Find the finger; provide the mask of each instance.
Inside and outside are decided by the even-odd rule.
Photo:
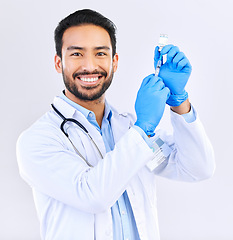
[[[162,79],[157,76],[156,77],[153,73],[153,75],[146,85],[146,87],[150,87],[148,88],[154,87],[157,83],[158,85],[159,86],[160,86],[162,82],[163,85],[163,83]]]
[[[146,86],[149,81],[150,81],[151,77],[155,74],[150,74],[150,75],[144,78],[140,87],[141,88],[145,86],[145,84]]]
[[[149,82],[148,87],[150,87],[155,93],[155,91],[159,91],[163,89],[165,86],[164,82],[160,79],[158,79],[158,81],[153,83],[152,81],[151,84]]]
[[[170,95],[171,95],[170,90],[168,87],[164,87],[161,91],[162,94],[164,94],[166,101],[169,99]]]
[[[179,62],[183,59],[185,58],[185,56],[183,52],[178,52],[180,53],[177,53],[173,59],[173,64],[177,67]]]
[[[187,67],[190,67],[191,69],[191,65],[188,59],[186,58],[182,59],[182,60],[178,62],[177,66],[177,70],[181,70]]]
[[[174,45],[170,44],[165,46],[164,46],[161,51],[160,53],[163,55],[167,54],[170,50],[170,49],[174,47]]]
[[[174,57],[179,53],[179,48],[175,46],[171,48],[167,54],[167,62],[172,62]]]
[[[159,60],[160,56],[160,52],[158,51],[159,49],[158,45],[155,49],[154,54],[154,67],[156,68],[158,60]]]
[[[159,51],[158,52],[159,48],[157,45],[154,52],[154,60],[155,62],[157,59],[157,62],[160,56],[160,52]]]

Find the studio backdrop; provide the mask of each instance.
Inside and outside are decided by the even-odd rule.
[[[137,92],[143,78],[154,72],[153,63],[154,48],[158,42],[160,33],[166,33],[169,37],[169,43],[176,45],[184,52],[191,62],[193,70],[187,88],[191,102],[198,112],[200,118],[213,145],[216,159],[216,170],[214,176],[208,180],[196,183],[184,183],[167,180],[157,177],[157,191],[160,231],[162,240],[233,240],[233,234],[233,177],[232,136],[233,132],[232,121],[232,104],[233,32],[232,28],[233,18],[232,12],[233,6],[232,1],[220,0],[183,0],[143,1],[131,0],[105,1],[53,0],[49,1],[13,0],[0,1],[0,49],[1,86],[0,91],[1,116],[0,133],[0,240],[40,240],[39,224],[36,214],[31,189],[19,176],[15,148],[16,142],[20,133],[27,128],[49,109],[54,96],[60,95],[64,87],[62,77],[55,71],[54,62],[55,51],[53,37],[54,30],[60,20],[69,14],[79,9],[90,8],[98,11],[113,21],[117,27],[117,51],[119,55],[119,67],[107,95],[107,100],[121,112],[134,112],[134,104]],[[167,107],[161,122],[160,127],[166,128],[168,132],[172,132],[169,116],[169,108]]]

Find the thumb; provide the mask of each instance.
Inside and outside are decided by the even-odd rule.
[[[160,57],[160,53],[159,50],[158,52],[159,48],[157,45],[154,52],[154,67],[156,70],[157,63]]]
[[[166,96],[166,102],[169,98],[171,94],[170,91],[171,90],[167,87],[164,87],[162,90],[162,93],[163,91],[165,98]]]

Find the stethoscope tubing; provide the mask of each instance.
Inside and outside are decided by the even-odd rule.
[[[60,127],[62,131],[63,131],[66,136],[67,134],[64,130],[64,125],[69,121],[74,123],[78,125],[84,132],[88,134],[88,130],[79,122],[76,120],[72,118],[65,118],[64,115],[63,116],[59,110],[58,112],[58,110],[52,103],[51,105],[53,109],[63,120],[63,121]]]
[[[52,103],[51,105],[53,109],[62,120],[63,120],[60,126],[61,131],[64,133],[72,145],[78,155],[86,162],[88,166],[93,167],[82,155],[74,145],[70,138],[69,137],[68,133],[66,133],[64,129],[64,125],[68,122],[72,122],[79,126],[85,133],[89,138],[90,140],[94,145],[102,159],[103,159],[103,156],[97,145],[93,139],[90,135],[88,131],[80,122],[75,119],[71,118],[67,118],[63,115],[61,113]]]

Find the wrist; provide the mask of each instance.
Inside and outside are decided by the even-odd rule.
[[[191,109],[191,105],[189,101],[189,99],[186,100],[178,106],[171,106],[171,110],[176,113],[181,115],[184,114],[189,113]]]
[[[150,125],[151,124],[141,122],[137,120],[134,125],[142,129],[147,136],[152,136],[150,137],[154,136],[154,133],[155,127]]]
[[[177,94],[171,93],[171,94],[167,101],[166,102],[169,106],[174,107],[180,106],[182,103],[188,99],[188,94],[184,89],[183,92],[181,94]]]

